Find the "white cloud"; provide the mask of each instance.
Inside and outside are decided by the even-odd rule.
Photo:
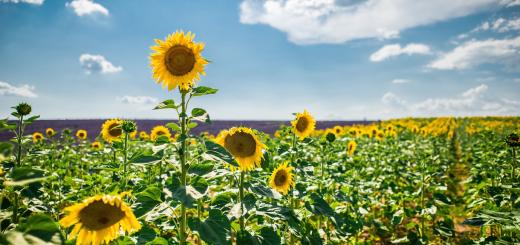
[[[34,92],[35,88],[34,86],[28,85],[26,84],[18,86],[19,87],[10,84],[6,82],[0,81],[0,95],[5,95],[18,96],[22,97],[35,98],[39,96]]]
[[[82,54],[79,59],[80,63],[85,70],[87,74],[96,73],[100,73],[104,74],[111,73],[116,73],[121,71],[124,69],[120,66],[114,66],[110,61],[106,60],[106,58],[101,55],[83,54]]]
[[[117,98],[117,102],[118,101],[122,103],[129,104],[143,105],[148,104],[154,104],[158,103],[158,99],[153,97],[145,96],[125,96]]]
[[[44,2],[44,0],[0,0],[0,2],[7,3],[25,3],[37,5],[42,5]]]
[[[512,115],[520,113],[520,101],[512,100],[501,98],[494,98],[487,96],[488,86],[484,84],[469,89],[453,97],[437,98],[428,98],[422,101],[414,103],[410,103],[390,92],[384,94],[381,100],[385,105],[389,106],[395,110],[394,112],[404,113],[409,115],[422,116],[457,115],[461,116],[478,115]]]
[[[493,21],[486,21],[484,22],[473,30],[472,31],[472,32],[485,31],[491,30],[496,32],[503,33],[512,31],[516,31],[520,30],[520,18],[504,19],[506,18],[499,18]]]
[[[391,57],[405,54],[409,55],[416,54],[430,54],[430,49],[427,45],[421,44],[411,43],[403,47],[398,44],[394,44],[386,45],[381,48],[370,56],[370,60],[373,62],[380,62]]]
[[[246,24],[265,24],[286,33],[290,41],[299,44],[334,43],[340,43],[356,39],[373,38],[394,38],[404,30],[467,15],[495,7],[508,5],[511,1],[489,0],[446,0],[428,1],[406,0],[367,0],[363,1],[335,0],[243,0],[240,6],[240,22]]]
[[[109,12],[105,7],[98,3],[96,3],[92,0],[74,0],[66,3],[66,7],[73,9],[73,10],[77,16],[81,16],[95,14],[99,14],[107,16],[109,15]]]
[[[520,35],[519,37],[508,39],[471,40],[462,44],[451,51],[442,55],[427,66],[430,68],[444,70],[458,70],[471,68],[483,64],[490,63],[506,65],[509,69],[518,70],[520,62]]]
[[[396,79],[392,80],[392,83],[395,84],[399,84],[410,83],[413,81],[406,79]]]

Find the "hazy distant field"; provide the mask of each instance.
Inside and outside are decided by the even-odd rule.
[[[88,133],[88,138],[92,139],[99,135],[101,126],[105,120],[103,119],[94,119],[90,120],[39,120],[27,127],[25,134],[31,134],[35,132],[40,132],[44,133],[46,128],[52,128],[59,132],[66,128],[70,128],[73,132],[79,129],[85,129]],[[196,135],[200,133],[206,131],[213,134],[217,134],[220,130],[227,129],[234,126],[244,126],[253,128],[266,133],[271,134],[282,125],[289,125],[289,121],[256,121],[248,120],[242,121],[236,120],[218,120],[213,122],[210,124],[201,124],[192,130],[192,133]],[[138,127],[138,131],[146,131],[149,133],[152,128],[157,125],[162,125],[175,120],[136,120]],[[317,123],[317,128],[322,129],[332,127],[336,125],[368,124],[372,121],[321,121]],[[8,140],[14,136],[12,133],[3,131],[5,132],[0,132],[0,141]]]

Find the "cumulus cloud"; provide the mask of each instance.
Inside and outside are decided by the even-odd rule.
[[[96,3],[92,0],[74,0],[66,3],[66,7],[70,8],[74,11],[77,16],[83,16],[87,15],[100,14],[105,16],[109,16],[109,12],[105,7],[98,3]]]
[[[129,104],[141,105],[150,104],[154,104],[158,103],[158,99],[153,97],[145,96],[125,96],[117,98],[117,102],[118,101],[122,103]]]
[[[240,6],[240,22],[246,24],[266,24],[287,34],[290,41],[299,44],[334,43],[341,43],[352,40],[368,38],[394,38],[404,30],[471,14],[491,8],[511,4],[511,1],[489,0],[451,0],[429,1],[405,0],[376,0],[354,1],[326,0],[243,0]]]
[[[487,30],[503,33],[511,31],[516,31],[520,30],[520,17],[518,18],[514,18],[510,19],[500,18],[496,19],[493,21],[486,21],[484,22],[473,30],[472,32],[485,31],[489,31]]]
[[[34,98],[38,97],[34,90],[35,90],[35,87],[30,85],[25,84],[23,85],[18,86],[12,85],[6,82],[0,81],[0,95],[5,96],[3,95],[12,96],[18,96],[23,97]]]
[[[392,80],[392,83],[395,84],[399,84],[410,83],[413,81],[406,79],[396,79]]]
[[[120,66],[116,66],[114,65],[103,56],[101,55],[86,54],[82,54],[79,59],[81,65],[87,74],[96,73],[108,74],[109,73],[116,73],[121,71],[124,69]]]
[[[403,47],[398,44],[394,44],[386,45],[381,48],[370,56],[370,60],[373,62],[380,62],[391,57],[397,56],[405,54],[409,55],[416,54],[430,54],[430,49],[427,45],[421,44],[411,43]]]
[[[0,2],[7,3],[24,3],[38,5],[42,5],[44,2],[44,0],[0,0]]]
[[[417,116],[461,115],[488,115],[492,114],[503,115],[520,114],[520,101],[513,100],[502,98],[494,98],[487,96],[488,86],[482,83],[481,85],[471,88],[453,97],[435,98],[430,98],[414,103],[410,103],[390,92],[384,94],[381,100],[384,104],[402,112],[403,110]]]
[[[520,62],[520,35],[519,37],[508,39],[471,40],[462,44],[451,51],[442,55],[427,66],[430,68],[444,70],[460,70],[475,67],[482,64],[491,63],[506,65],[509,69],[518,70]]]

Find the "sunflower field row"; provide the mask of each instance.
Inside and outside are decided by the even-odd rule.
[[[211,123],[208,112],[202,108],[190,108],[190,101],[199,97],[217,94],[217,89],[195,85],[209,62],[200,55],[205,45],[193,41],[195,35],[178,31],[163,40],[157,40],[150,58],[154,80],[172,92],[172,97],[155,106],[154,110],[170,110],[177,114],[176,120],[156,127],[150,132],[141,131],[134,121],[115,118],[108,120],[95,132],[46,129],[28,136],[24,129],[40,117],[32,115],[32,106],[23,102],[14,106],[11,117],[0,121],[0,131],[10,131],[16,136],[9,141],[0,143],[0,244],[342,244],[507,244],[520,242],[520,206],[516,150],[520,144],[518,133],[520,126],[520,117],[410,118],[383,121],[367,125],[338,125],[332,128],[317,131],[315,118],[307,111],[295,113],[289,126],[282,126],[272,135],[238,125],[214,135],[206,132],[196,136],[189,131],[202,123]],[[88,137],[89,133],[98,136],[92,142]]]

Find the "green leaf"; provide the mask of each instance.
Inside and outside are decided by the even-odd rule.
[[[205,178],[204,178],[200,176],[196,176],[192,178],[190,182],[191,186],[196,189],[199,193],[205,194],[207,190],[209,185]]]
[[[24,119],[24,123],[25,125],[29,125],[33,123],[33,122],[41,116],[37,115],[34,115],[36,116],[31,116],[30,118]]]
[[[181,105],[176,105],[174,101],[171,99],[170,99],[162,102],[155,107],[154,110],[163,109],[176,109]]]
[[[261,244],[264,245],[277,245],[281,244],[281,239],[280,237],[272,227],[262,227],[260,230],[260,236]]]
[[[191,218],[188,220],[188,224],[191,230],[195,231],[200,234],[201,239],[207,243],[212,244],[232,244],[227,238],[231,229],[231,225],[228,219],[220,210],[216,209],[210,209],[209,212],[209,216],[206,220],[202,221],[197,218]]]
[[[129,161],[130,163],[139,164],[144,164],[142,165],[151,164],[155,164],[161,161],[162,159],[159,157],[151,155],[140,155],[139,153],[139,155],[132,157]]]
[[[8,181],[4,182],[5,185],[14,186],[22,186],[37,182],[44,181],[47,177],[43,177],[44,171],[39,169],[34,169],[30,167],[18,167],[20,168],[15,168],[10,177],[11,177],[12,181]]]
[[[249,190],[254,193],[262,196],[276,199],[280,199],[282,196],[281,194],[269,188],[262,184],[257,183],[253,183],[250,187],[249,185]]]
[[[190,129],[192,129],[198,126],[198,123],[194,122],[189,122],[191,123],[188,123],[187,127]]]
[[[166,238],[161,237],[157,237],[152,241],[145,244],[146,245],[169,245],[168,240],[164,239]]]
[[[214,94],[219,90],[217,89],[216,89],[208,87],[202,86],[197,87],[193,88],[192,92],[192,96],[201,96],[205,95]]]
[[[134,210],[135,216],[139,217],[143,215],[151,210],[160,203],[162,202],[161,196],[162,192],[158,187],[154,186],[150,186],[141,192],[137,194],[136,195],[136,206]]]
[[[208,154],[215,157],[220,160],[233,166],[238,167],[238,163],[236,162],[234,158],[225,148],[218,144],[212,141],[205,141],[205,146],[207,150],[207,154]]]
[[[10,244],[16,245],[19,244],[46,244],[50,243],[55,244],[59,244],[63,243],[64,239],[61,235],[59,226],[53,219],[48,216],[44,214],[36,214],[29,217],[27,221],[19,225],[16,229],[18,232],[13,231],[5,235],[6,240],[10,242]]]
[[[203,122],[208,123],[212,122],[211,121],[208,113],[204,109],[200,108],[194,108],[191,113],[192,119]]]
[[[201,176],[206,174],[212,171],[214,166],[215,165],[208,161],[201,163],[197,163],[190,165],[190,167],[188,171],[191,174],[195,174]]]
[[[173,122],[169,122],[171,123],[167,123],[166,126],[167,127],[171,129],[176,132],[181,132],[181,129],[179,125]]]

